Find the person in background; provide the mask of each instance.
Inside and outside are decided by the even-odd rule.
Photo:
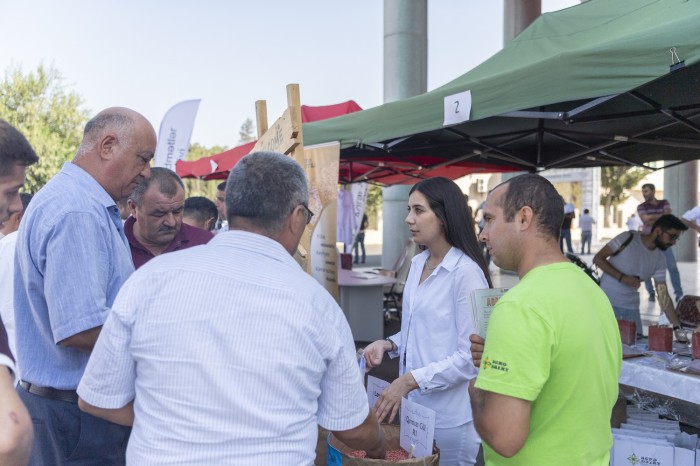
[[[217,189],[215,197],[215,204],[217,208],[218,212],[218,218],[216,230],[216,233],[228,231],[228,224],[227,219],[225,199],[225,193],[227,182],[222,182],[217,185]]]
[[[162,167],[153,167],[149,178],[141,180],[130,196],[128,202],[131,215],[124,224],[124,230],[128,240],[133,261],[136,269],[158,255],[207,243],[213,237],[213,233],[183,223],[183,215],[185,199],[185,189],[181,178],[172,170]]]
[[[581,229],[581,254],[584,254],[586,244],[588,245],[587,252],[589,254],[591,254],[592,227],[596,222],[590,215],[589,209],[584,209],[584,212],[579,221],[579,225]]]
[[[211,232],[214,228],[218,217],[218,210],[214,202],[207,198],[202,196],[192,196],[185,200],[183,216],[183,223]]]
[[[645,201],[637,206],[637,212],[643,225],[641,230],[643,235],[650,235],[654,223],[663,215],[673,214],[670,204],[666,199],[655,199],[655,187],[652,183],[647,183],[642,186],[642,194]],[[662,251],[666,261],[666,267],[670,276],[671,282],[676,300],[677,301],[682,297],[683,293],[680,275],[672,248],[669,247]],[[645,287],[649,295],[649,301],[652,302],[656,300],[655,292],[650,278],[644,280]]]
[[[375,405],[375,410],[380,421],[393,422],[403,397],[436,411],[435,439],[440,452],[440,465],[474,465],[480,446],[480,439],[475,430],[468,398],[465,394],[469,381],[477,375],[469,349],[469,335],[474,332],[471,299],[472,290],[491,287],[489,273],[473,228],[464,228],[475,223],[470,217],[460,188],[452,181],[446,178],[437,177],[424,180],[414,185],[410,192],[406,222],[413,238],[424,251],[413,258],[403,294],[401,331],[384,340],[375,341],[365,348],[366,367],[372,368],[381,364],[385,351],[392,357],[399,356],[399,376],[382,392]]]
[[[590,466],[608,466],[610,450],[613,444],[610,422],[612,408],[618,396],[618,381],[622,358],[619,330],[608,299],[595,282],[562,254],[558,244],[563,214],[563,201],[549,181],[535,173],[515,177],[499,185],[489,194],[484,208],[485,226],[479,238],[488,245],[494,263],[503,269],[517,272],[520,282],[500,297],[490,316],[486,340],[475,334],[470,336],[472,357],[480,370],[476,379],[470,382],[469,391],[474,421],[483,441],[485,462],[489,465]]]
[[[369,224],[367,215],[363,213],[362,222],[361,220],[360,228],[357,234],[353,245],[354,255],[354,263],[358,265],[358,260],[362,260],[360,263],[364,264],[366,259],[365,240],[365,231]],[[361,259],[359,252],[361,248]]]
[[[20,198],[22,202],[22,210],[13,214],[3,225],[3,230],[7,232],[7,235],[0,239],[0,316],[4,322],[10,348],[13,354],[16,354],[15,322],[14,311],[14,272],[15,252],[17,237],[17,231],[24,212],[27,208],[33,196],[28,193],[20,193]],[[15,364],[15,373],[18,379],[21,375],[18,361],[16,359]]]
[[[14,359],[8,345],[7,336],[3,322],[0,317],[0,464],[23,466],[28,463],[34,436],[32,421],[26,408],[15,389]],[[4,120],[0,119],[0,223],[6,222],[10,217],[22,209],[22,205],[19,190],[24,185],[27,166],[35,164],[39,159],[28,141],[19,131]]]
[[[20,193],[19,195],[22,206],[21,210],[12,213],[9,218],[0,224],[0,241],[9,234],[18,230],[20,221],[26,207],[32,195],[28,193]]]
[[[627,229],[628,227],[628,231],[640,231],[642,226],[642,224],[638,217],[637,217],[636,213],[632,213],[629,217],[626,223]]]
[[[134,426],[127,453],[127,463],[141,466],[171,464],[202,465],[268,465],[307,466],[314,463],[319,425],[332,431],[337,438],[353,449],[366,450],[370,458],[384,458],[386,443],[374,413],[370,411],[349,325],[336,301],[315,279],[306,273],[292,257],[311,217],[307,178],[302,168],[293,158],[278,153],[258,152],[245,156],[230,172],[225,197],[230,232],[218,235],[206,245],[166,254],[138,269],[120,292],[78,389],[82,409],[116,423]]]
[[[128,203],[128,198],[126,199],[121,199],[117,201],[117,207],[118,205],[121,220],[124,222],[126,221],[130,214]]]
[[[699,233],[700,233],[700,206],[697,206],[687,211],[682,215],[680,219],[687,227],[692,229]],[[700,242],[698,244],[700,247]]]
[[[565,241],[568,253],[573,253],[571,238],[571,227],[573,218],[575,218],[575,210],[573,204],[567,202],[564,206],[564,215],[561,226],[559,243],[561,252],[564,253],[564,245]]]
[[[103,110],[86,124],[82,140],[72,161],[64,164],[62,170],[35,194],[20,224],[16,250],[14,299],[18,358],[22,365],[22,376],[17,391],[30,412],[36,431],[31,460],[32,465],[57,466],[67,464],[122,465],[130,429],[81,413],[78,407],[76,389],[106,317],[119,289],[134,269],[116,202],[129,196],[140,180],[149,176],[151,162],[156,146],[156,134],[151,124],[141,115],[130,109],[117,107]]]
[[[638,289],[642,281],[654,279],[661,308],[668,319],[673,325],[675,331],[680,330],[680,322],[668,293],[666,282],[666,261],[663,252],[673,246],[687,226],[673,215],[662,215],[656,221],[648,234],[637,232],[624,232],[615,237],[594,256],[593,262],[603,272],[600,282],[600,286],[610,300],[617,318],[635,322],[638,336],[644,336],[640,312],[640,299]],[[683,340],[684,336],[677,332],[677,339]]]

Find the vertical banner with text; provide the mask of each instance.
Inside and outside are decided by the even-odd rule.
[[[189,150],[190,140],[200,100],[196,99],[181,102],[170,108],[166,113],[161,123],[158,136],[158,140],[154,160],[154,167],[164,167],[169,169],[175,171],[176,162],[184,158]]]
[[[307,252],[307,259],[306,270],[338,300],[338,272],[336,238],[337,195],[340,143],[330,143],[303,148],[303,160],[297,160],[304,168],[309,179],[310,208],[314,216],[301,240],[300,246]]]

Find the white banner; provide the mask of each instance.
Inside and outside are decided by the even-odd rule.
[[[354,206],[355,226],[353,232],[353,238],[356,236],[361,226],[363,216],[365,212],[369,184],[364,182],[350,184]]]
[[[154,159],[154,166],[159,167],[164,167],[175,171],[175,165],[177,161],[183,159],[186,155],[189,149],[191,135],[200,100],[196,99],[181,102],[170,108],[166,113],[161,123],[158,137],[158,141]]]

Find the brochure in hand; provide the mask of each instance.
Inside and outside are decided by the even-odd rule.
[[[484,289],[474,290],[471,295],[474,325],[476,331],[481,337],[486,338],[486,332],[489,318],[492,311],[497,302],[504,293],[508,291],[508,288],[490,288]]]

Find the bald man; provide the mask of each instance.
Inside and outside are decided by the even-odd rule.
[[[120,465],[125,463],[125,449],[131,429],[81,413],[77,405],[77,387],[101,328],[120,287],[134,270],[116,201],[128,197],[141,180],[150,176],[150,165],[156,146],[156,134],[151,124],[139,113],[125,108],[108,108],[87,122],[81,143],[74,158],[35,195],[25,214],[18,233],[15,274],[15,309],[18,359],[25,363],[17,390],[33,418],[35,429],[35,441],[32,448],[31,465],[91,464]]]

